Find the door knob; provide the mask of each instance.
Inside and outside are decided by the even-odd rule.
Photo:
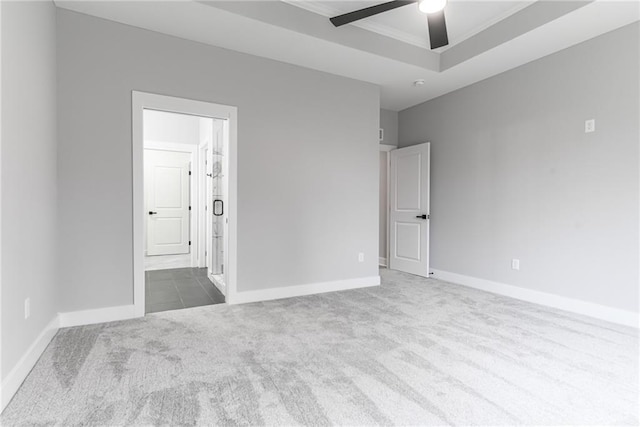
[[[154,211],[149,211],[149,213],[148,211],[149,215],[154,215],[158,213]]]
[[[424,214],[422,215],[417,215],[416,218],[421,219],[428,219],[428,215]]]

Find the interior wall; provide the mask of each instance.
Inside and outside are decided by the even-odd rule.
[[[2,363],[0,368],[3,381],[43,330],[58,314],[58,295],[55,282],[57,241],[56,230],[56,46],[55,8],[52,2],[35,2],[0,2],[1,13],[2,97],[2,132],[0,189],[2,210],[1,226],[1,317]],[[26,297],[31,299],[31,316],[27,320],[24,316],[24,304]]]
[[[398,135],[399,131],[398,126],[399,114],[398,112],[384,109],[380,109],[380,128],[384,129],[383,140],[379,142],[382,144],[389,145],[398,146]]]
[[[457,91],[400,112],[400,147],[430,141],[432,157],[431,204],[431,266],[436,269],[536,290],[632,311],[638,311],[639,233],[639,58],[640,23],[630,25]],[[587,119],[596,119],[595,133],[584,133]],[[513,258],[520,259],[520,271],[510,269]]]
[[[59,143],[60,263],[63,311],[69,311],[131,304],[133,299],[132,262],[131,90],[135,90],[237,106],[239,116],[238,151],[238,292],[356,278],[377,276],[378,231],[378,163],[379,89],[374,85],[159,34],[63,10],[58,11],[59,112]],[[364,263],[358,262],[358,252],[365,253]]]
[[[145,141],[165,142],[186,144],[199,145],[201,138],[200,132],[201,128],[201,121],[206,119],[195,116],[170,112],[150,110],[145,110],[143,114],[143,129]]]

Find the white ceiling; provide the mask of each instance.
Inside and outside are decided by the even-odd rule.
[[[426,41],[419,47],[420,38],[427,36],[426,25],[421,28],[424,17],[411,4],[364,22],[358,27],[351,24],[335,29],[324,15],[345,12],[376,3],[371,1],[305,2],[304,8],[291,4],[292,0],[230,1],[149,1],[56,0],[56,6],[83,13],[187,39],[373,83],[381,87],[381,107],[398,111],[497,74],[636,21],[640,19],[640,4],[636,1],[599,0],[588,2],[550,0],[537,2],[489,1],[450,1],[445,12],[452,43],[448,48],[435,52],[428,49]],[[412,86],[415,79],[424,79],[426,84],[420,87]]]
[[[449,40],[449,46],[437,50],[440,52],[475,34],[531,4],[535,0],[495,0],[489,1],[449,0],[445,11],[445,15]],[[429,40],[426,15],[418,11],[417,3],[395,9],[351,24],[367,30],[424,48],[429,48]],[[315,1],[297,0],[281,0],[287,3],[329,17],[335,16],[381,3],[386,0]]]

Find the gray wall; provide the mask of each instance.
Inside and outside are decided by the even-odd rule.
[[[132,215],[131,90],[137,90],[237,106],[239,110],[238,279],[238,291],[244,291],[370,276],[377,276],[378,231],[378,165],[379,89],[374,85],[200,44],[70,12],[58,10],[59,171],[60,277],[64,311],[132,304]],[[365,263],[358,263],[358,252],[365,252]]]
[[[380,109],[380,128],[384,129],[384,140],[380,142],[381,144],[397,146],[398,144],[398,124],[399,116],[398,112],[384,109]]]
[[[2,132],[0,189],[2,210],[1,231],[1,322],[2,356],[1,375],[2,381],[46,326],[57,314],[57,294],[55,290],[56,262],[56,106],[55,9],[52,2],[1,2],[2,14],[1,30],[2,78]],[[31,318],[24,320],[24,299],[31,298]]]
[[[635,23],[555,54],[409,109],[400,112],[400,147],[430,141],[432,157],[431,265],[435,269],[496,281],[633,311],[638,311],[639,143],[639,24]],[[584,120],[596,119],[596,133],[584,134]],[[511,258],[521,259],[521,271],[510,270]]]

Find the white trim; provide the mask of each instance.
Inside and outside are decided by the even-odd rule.
[[[203,268],[207,267],[205,251],[207,246],[206,225],[206,213],[205,209],[206,205],[206,160],[205,151],[207,147],[207,141],[198,145],[198,165],[199,171],[197,177],[199,190],[198,199],[200,206],[197,211],[198,231],[199,229],[197,250],[198,252],[198,267]]]
[[[114,307],[62,313],[57,314],[47,325],[6,377],[0,386],[0,412],[2,412],[13,397],[57,332],[60,328],[94,324],[142,317],[137,312],[137,306],[131,305]]]
[[[190,153],[192,154],[197,152],[198,145],[176,143],[172,142],[149,140],[144,140],[144,149],[152,149],[166,151],[173,151],[177,152]]]
[[[208,277],[211,281],[222,294],[226,296],[226,286],[223,284],[225,283],[220,283],[217,279],[216,281],[215,275],[208,275]]]
[[[236,291],[237,269],[237,158],[238,146],[237,129],[238,111],[236,107],[186,99],[153,94],[136,91],[132,91],[132,148],[133,202],[133,263],[134,303],[136,316],[144,316],[145,312],[144,240],[144,190],[143,167],[143,109],[149,109],[223,119],[228,122],[229,140],[229,160],[228,229],[228,253],[229,259],[227,267],[225,280],[229,296],[233,296]]]
[[[133,305],[118,306],[70,312],[59,313],[59,328],[86,325],[101,323],[124,320],[142,317],[137,312],[137,306]]]
[[[9,393],[10,398],[5,398],[5,386],[4,382],[1,382],[2,379],[1,374],[3,374],[2,365],[2,357],[3,351],[1,325],[2,327],[1,314],[0,312],[0,414],[2,412],[13,395],[15,391]],[[0,102],[0,224],[2,224],[2,187],[2,172],[1,161],[3,152],[2,147],[2,120],[3,116],[2,111],[2,102]],[[2,281],[2,246],[0,243],[0,307],[2,307],[3,300],[2,296],[3,292]],[[4,55],[0,54],[0,101],[2,98],[2,58]],[[2,45],[2,33],[1,29],[2,23],[2,6],[0,3],[0,49]],[[2,242],[1,233],[2,228],[0,225],[0,242]],[[11,377],[8,375],[7,379]]]
[[[59,329],[59,317],[56,315],[43,330],[5,378],[0,387],[0,413],[4,410],[28,375]]]
[[[386,267],[387,267],[387,258],[381,257],[379,257],[379,266]]]
[[[537,291],[516,286],[449,272],[432,269],[432,278],[457,284],[505,296],[567,311],[619,324],[638,328],[639,317],[638,313],[615,308],[549,293]]]
[[[189,238],[192,243],[189,249],[191,261],[191,267],[198,267],[199,263],[199,254],[197,249],[199,244],[200,235],[198,214],[200,207],[200,194],[199,187],[200,183],[198,177],[200,173],[199,156],[198,145],[193,145],[176,143],[163,141],[144,140],[144,149],[185,153],[190,154],[190,203],[191,207],[189,220],[190,234]],[[147,226],[145,222],[145,248],[146,246],[146,232]]]
[[[237,292],[230,299],[227,295],[227,300],[229,304],[238,304],[280,299],[330,292],[361,288],[371,287],[380,285],[380,276],[372,276],[353,279],[341,280],[283,287],[251,291]]]
[[[234,108],[225,128],[229,155],[227,161],[227,170],[229,178],[226,183],[227,187],[227,195],[229,202],[229,208],[227,216],[228,222],[227,232],[229,237],[226,242],[227,246],[227,253],[225,257],[229,268],[225,272],[226,299],[237,293],[237,237],[238,233],[237,224],[237,211],[238,206],[237,202],[238,186],[238,125],[237,109]]]
[[[387,213],[386,236],[386,240],[387,244],[385,250],[386,258],[379,257],[379,265],[383,265],[384,267],[388,267],[389,252],[390,244],[389,246],[390,234],[389,228],[390,212],[390,166],[391,162],[389,153],[393,150],[397,149],[399,147],[393,145],[385,144],[379,144],[379,152],[385,152],[386,154],[387,167],[386,172],[386,186],[387,204],[386,209]],[[380,261],[384,258],[384,264]]]

